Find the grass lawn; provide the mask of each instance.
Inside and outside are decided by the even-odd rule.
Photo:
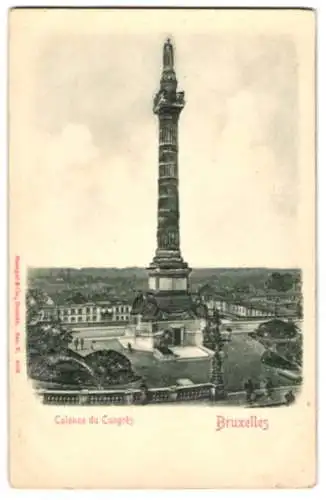
[[[190,378],[189,374],[184,372],[189,370],[189,364],[184,362],[172,361],[163,361],[158,360],[149,352],[134,351],[130,352],[123,348],[117,339],[105,339],[97,340],[95,345],[97,350],[112,349],[123,353],[131,361],[135,373],[145,378],[147,383],[151,387],[163,387],[175,385],[178,378]],[[209,360],[205,358],[206,371],[203,367],[203,361],[191,362],[191,379],[195,383],[209,382]],[[84,356],[92,352],[89,348],[82,351],[77,352]]]
[[[261,362],[261,357],[265,349],[260,343],[252,339],[246,334],[240,335],[233,335],[232,340],[225,348],[226,357],[224,363],[224,370],[226,391],[236,391],[243,390],[243,385],[246,379],[251,378],[255,383],[269,376],[275,386],[289,385],[287,379],[277,374],[273,368],[267,366]]]
[[[231,343],[225,345],[224,375],[226,390],[230,392],[243,390],[243,386],[246,379],[252,378],[254,382],[258,382],[264,378],[269,377],[272,379],[274,386],[288,385],[288,381],[283,377],[277,374],[274,369],[263,364],[260,360],[261,356],[264,351],[264,347],[258,342],[252,339],[246,334],[240,335],[233,335]],[[129,358],[133,365],[136,373],[146,378],[148,384],[153,387],[165,386],[175,384],[177,378],[182,378],[181,374],[176,375],[177,371],[172,362],[168,365],[164,363],[165,367],[169,367],[169,371],[163,370],[163,366],[161,362],[155,359],[151,353],[135,351],[131,353],[127,352],[115,338],[96,341],[96,349],[112,349],[123,353]],[[192,381],[200,381],[202,368],[200,363],[194,363]],[[88,349],[83,351],[77,351],[83,355],[89,354],[92,351]],[[207,381],[207,376],[204,374],[203,381]]]

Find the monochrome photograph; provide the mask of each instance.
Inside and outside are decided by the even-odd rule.
[[[233,212],[219,196],[211,198],[211,212],[231,217],[229,230],[233,233],[230,243],[244,244],[250,253],[250,244],[244,240],[242,217],[246,217],[247,239],[255,240],[258,236],[255,225],[262,226],[275,245],[286,236],[284,231],[277,235],[278,225],[295,225],[297,200],[296,123],[298,118],[297,89],[297,62],[294,48],[288,40],[251,39],[244,50],[240,40],[227,40],[225,44],[230,51],[230,58],[225,57],[225,48],[216,47],[219,41],[200,39],[199,44],[223,58],[224,78],[238,89],[214,88],[205,63],[197,67],[198,75],[186,74],[187,64],[198,64],[198,42],[195,36],[187,40],[189,51],[185,53],[185,64],[173,38],[162,39],[155,61],[149,39],[137,49],[137,43],[130,41],[138,53],[141,78],[146,78],[146,70],[157,74],[157,92],[135,102],[140,91],[133,89],[143,82],[128,76],[130,44],[121,51],[121,63],[128,67],[122,73],[114,50],[107,49],[112,68],[96,60],[96,75],[82,66],[97,48],[97,40],[92,41],[87,57],[82,55],[83,40],[74,40],[67,47],[59,44],[48,45],[47,60],[39,61],[42,90],[56,110],[49,116],[37,111],[40,124],[49,134],[50,127],[63,127],[57,141],[69,141],[70,134],[85,134],[83,146],[99,151],[103,141],[116,145],[115,137],[110,136],[113,117],[107,104],[108,118],[95,98],[86,94],[100,90],[124,101],[126,91],[112,88],[112,80],[131,82],[135,101],[128,104],[131,109],[135,108],[153,127],[148,133],[138,132],[143,141],[129,146],[127,158],[137,154],[152,140],[151,148],[156,151],[148,165],[135,166],[134,178],[125,182],[144,182],[151,196],[157,198],[150,217],[144,210],[143,223],[148,222],[144,243],[156,236],[156,246],[147,267],[61,268],[29,268],[27,302],[27,340],[28,372],[44,402],[50,404],[126,404],[211,402],[238,405],[284,405],[294,402],[302,379],[302,298],[300,269],[257,267],[221,268],[228,245],[225,240],[218,251],[205,251],[211,259],[194,270],[184,259],[182,221],[188,220],[187,204],[183,202],[186,183],[200,177],[208,179],[213,164],[227,191],[246,176],[258,179],[247,196],[254,197],[248,214],[241,204]],[[200,171],[195,178],[188,169],[185,153],[192,154],[193,144],[183,132],[183,114],[187,109],[187,101],[198,100],[198,92],[209,95],[209,100],[216,109],[215,135],[194,150],[221,143],[232,138],[232,127],[248,127],[248,148],[259,157],[269,154],[269,165],[245,165],[238,181],[235,165],[221,165],[217,157],[203,152],[203,163],[193,165]],[[116,231],[117,247],[121,246],[120,233],[130,249],[126,258],[131,263],[136,262],[132,248],[135,237],[134,198],[126,199],[124,204],[110,200],[108,191],[108,200],[117,216],[123,211],[126,221],[116,230],[114,221],[107,220],[107,232],[95,233],[94,253],[101,241],[112,237],[111,224]],[[104,221],[107,214],[105,208],[88,190],[99,190],[103,199],[110,180],[123,194],[124,186],[111,179],[117,166],[111,167],[109,151],[106,165],[98,168],[90,186],[77,186],[73,190],[78,197],[91,196],[92,210]],[[124,136],[125,107],[115,106],[114,134],[127,143],[130,138]],[[262,113],[248,109],[249,119],[257,122],[239,124],[239,113],[256,100],[265,108]],[[198,241],[197,246],[210,247],[212,234],[219,231],[218,219]],[[192,194],[193,210],[199,212],[207,193],[199,186]],[[277,178],[268,186],[258,178],[269,167]],[[82,229],[92,237],[94,214],[89,214]],[[67,114],[76,120],[79,113],[84,113],[88,126],[69,122]],[[192,104],[185,127],[197,122],[197,114]],[[78,166],[73,166],[68,178],[73,184],[79,181]],[[219,109],[217,105],[223,91],[230,94]],[[75,51],[80,60],[78,64],[69,59],[69,51]],[[188,93],[178,87],[180,76],[183,84],[195,90]],[[223,171],[233,170],[234,179],[224,180]],[[266,61],[270,61],[268,69],[271,85],[266,87]],[[250,48],[254,53],[249,65],[245,59]],[[189,232],[200,232],[194,219]],[[87,161],[81,150],[76,152],[80,162]],[[144,261],[152,249],[143,245]],[[107,254],[107,262],[114,264],[114,254]],[[153,56],[153,68],[143,62]],[[259,196],[270,199],[261,207]],[[238,197],[236,186],[234,194],[227,192],[230,199]],[[256,212],[253,226],[251,231],[251,212]],[[150,105],[156,122],[148,117]],[[256,127],[261,127],[258,138],[253,136]],[[141,118],[134,126],[142,130]],[[88,100],[88,110],[83,109],[84,99]],[[271,227],[265,217],[273,218]],[[178,61],[184,73],[178,73]],[[234,131],[235,149],[238,139]],[[292,247],[295,240],[285,243]]]
[[[48,488],[154,488],[305,487],[315,481],[315,208],[315,16],[309,9],[13,9],[10,19],[10,297],[11,482],[15,485]],[[245,464],[241,450],[251,450]],[[108,447],[116,459],[107,462]]]

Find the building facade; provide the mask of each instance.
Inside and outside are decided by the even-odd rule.
[[[257,296],[250,296],[243,298],[234,298],[204,289],[200,296],[203,301],[207,306],[210,312],[217,308],[223,316],[223,314],[233,316],[236,318],[253,318],[262,317],[266,318],[278,316],[291,317],[297,316],[297,306],[300,299],[300,294],[292,292],[287,294],[283,293]]]
[[[71,325],[76,324],[99,324],[122,323],[128,323],[130,319],[131,305],[119,302],[115,304],[104,301],[97,303],[91,303],[67,305],[52,305],[46,306],[41,310],[40,317],[40,321],[48,321],[53,318],[59,318],[63,324]]]
[[[207,306],[209,311],[214,311],[216,308],[222,314],[230,315],[241,318],[271,317],[275,315],[274,309],[262,306],[256,306],[247,302],[241,301],[235,301],[231,299],[227,299],[223,297],[217,297],[213,299],[204,300]]]

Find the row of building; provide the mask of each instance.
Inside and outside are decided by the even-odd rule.
[[[245,304],[241,302],[236,302],[222,298],[215,300],[212,299],[206,302],[209,311],[212,311],[216,309],[223,315],[228,315],[232,316],[236,319],[237,317],[241,318],[272,317],[276,315],[275,308],[268,308],[260,306],[256,306],[251,304]]]
[[[59,318],[64,324],[99,323],[128,323],[130,319],[131,305],[127,304],[113,304],[107,303],[101,304],[87,303],[82,305],[66,306],[58,306],[52,305],[44,306],[40,313],[40,321],[47,321],[53,318]],[[209,311],[218,309],[222,315],[224,314],[239,318],[271,317],[275,316],[275,311],[231,302],[224,299],[219,300],[211,300],[206,303]]]
[[[128,323],[130,318],[131,305],[124,303],[119,303],[113,304],[109,302],[100,302],[96,303],[88,303],[76,305],[45,305],[40,312],[40,321],[47,321],[53,318],[58,318],[65,324],[75,324],[112,323]]]
[[[301,294],[297,292],[282,294],[274,294],[267,297],[252,297],[245,299],[218,293],[214,288],[209,285],[205,285],[197,293],[208,308],[209,313],[216,309],[223,315],[234,319],[253,318],[259,317],[264,318],[279,316],[292,317],[297,315],[297,306],[301,299]],[[42,321],[47,321],[53,318],[58,318],[65,324],[129,324],[132,305],[126,301],[117,299],[113,300],[96,301],[79,304],[56,304],[49,296],[47,302],[41,309],[39,319]]]
[[[40,321],[47,321],[53,318],[59,318],[65,324],[111,324],[127,324],[130,320],[130,315],[132,307],[130,304],[121,302],[113,303],[105,301],[94,303],[90,303],[71,305],[61,305],[49,304],[43,307],[40,313]],[[252,303],[247,303],[219,297],[214,299],[211,298],[207,300],[203,299],[207,306],[209,312],[218,309],[222,315],[230,316],[235,319],[239,318],[273,317],[280,313],[283,316],[292,316],[291,312],[281,309],[277,312],[274,307],[266,307]]]
[[[241,318],[245,317],[247,318],[280,316],[290,317],[298,315],[298,307],[301,302],[301,294],[297,292],[271,294],[264,296],[255,296],[243,298],[221,295],[206,288],[200,291],[201,298],[206,304],[209,310],[217,309],[223,314]]]

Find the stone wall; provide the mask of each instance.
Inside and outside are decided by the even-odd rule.
[[[211,367],[211,358],[205,358],[203,359],[161,360],[159,362],[159,366],[157,370],[151,370],[150,378],[152,384],[157,386],[164,385],[171,385],[175,384],[176,380],[184,378],[190,379],[194,384],[208,383],[210,379]],[[143,376],[147,379],[148,373],[146,367],[137,366],[136,371],[138,375]]]

